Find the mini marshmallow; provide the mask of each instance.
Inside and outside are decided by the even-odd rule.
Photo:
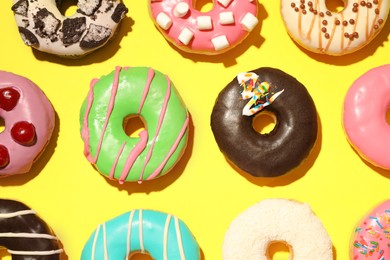
[[[212,29],[212,21],[210,16],[198,16],[197,19],[197,28],[200,30],[207,30]]]
[[[184,45],[188,45],[188,44],[191,40],[193,38],[194,34],[191,30],[185,27],[186,28],[183,28],[178,37],[179,41],[183,43]]]
[[[234,24],[235,21],[234,18],[233,12],[221,12],[219,15],[220,20],[220,24],[224,25],[233,24]]]
[[[218,0],[219,3],[225,7],[227,7],[229,5],[232,0]]]
[[[229,43],[225,35],[220,35],[222,36],[215,37],[211,40],[215,50],[218,51],[227,48],[229,45]]]
[[[253,30],[256,25],[257,25],[258,21],[257,17],[253,15],[254,14],[248,12],[242,19],[241,22],[241,24],[245,30],[249,32]]]
[[[174,16],[179,18],[183,17],[187,14],[189,10],[189,6],[188,3],[184,2],[182,2],[178,3],[175,7],[174,12]]]
[[[169,29],[172,25],[172,21],[170,17],[166,14],[162,12],[161,12],[157,15],[156,20],[156,21],[161,28],[165,30]]]

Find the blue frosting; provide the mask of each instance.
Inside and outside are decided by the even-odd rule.
[[[152,258],[158,260],[200,260],[200,249],[198,244],[193,235],[185,223],[175,216],[152,210],[134,210],[121,215],[98,226],[98,228],[93,232],[85,245],[81,256],[81,260],[115,260],[126,259],[130,253],[137,252],[148,252]],[[164,258],[164,251],[166,251],[166,258]],[[167,227],[167,233],[164,232]]]

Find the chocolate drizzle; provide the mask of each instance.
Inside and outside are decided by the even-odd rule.
[[[277,98],[270,106],[265,107],[262,111],[269,111],[277,117],[275,128],[268,134],[259,134],[252,126],[253,117],[242,116],[242,111],[247,101],[239,99],[241,87],[235,78],[222,90],[217,99],[211,115],[211,127],[216,141],[223,154],[236,166],[250,174],[257,177],[273,177],[285,174],[299,165],[309,154],[317,138],[317,113],[313,100],[304,86],[294,78],[280,70],[271,68],[262,68],[251,71],[259,75],[259,80],[268,82],[273,85],[284,89],[284,93]]]
[[[12,260],[58,260],[63,250],[61,248],[57,239],[50,228],[35,212],[25,205],[23,203],[11,200],[0,199],[0,246],[5,247],[12,256]]]

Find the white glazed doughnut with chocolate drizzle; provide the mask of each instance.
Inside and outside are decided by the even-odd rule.
[[[332,11],[327,8],[325,0],[281,0],[281,13],[288,33],[298,44],[307,49],[314,52],[337,56],[354,52],[364,47],[378,35],[385,23],[388,16],[390,7],[389,0],[344,0],[344,7],[340,12]]]
[[[41,51],[66,57],[81,57],[105,45],[111,39],[128,10],[125,5],[118,0],[78,0],[77,5],[77,11],[72,16],[68,17],[64,16],[59,10],[62,0],[13,0],[13,4],[12,8],[20,34],[25,44]]]

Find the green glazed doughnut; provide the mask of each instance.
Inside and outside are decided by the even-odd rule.
[[[84,154],[90,163],[103,175],[111,179],[116,179],[120,183],[150,180],[166,174],[176,163],[184,152],[187,142],[189,118],[187,109],[173,84],[167,76],[158,71],[144,67],[117,67],[112,73],[91,81],[90,90],[81,108],[80,115],[81,135],[84,142]],[[132,116],[138,116],[144,123],[145,129],[140,132],[137,137],[128,136],[124,128],[125,120]]]

